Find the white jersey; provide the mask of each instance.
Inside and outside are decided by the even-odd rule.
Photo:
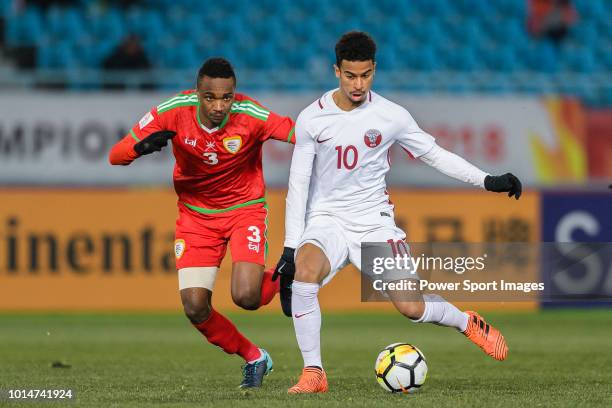
[[[325,94],[302,111],[296,122],[296,143],[292,162],[287,201],[286,236],[285,246],[295,247],[304,229],[304,217],[308,218],[322,214],[332,215],[348,222],[362,220],[364,215],[383,212],[391,212],[393,208],[386,189],[385,177],[390,169],[389,149],[396,142],[415,158],[421,157],[436,148],[462,161],[460,170],[465,172],[465,164],[471,167],[466,177],[455,176],[459,168],[442,171],[452,176],[481,185],[486,174],[478,169],[476,176],[473,166],[436,145],[434,138],[420,128],[406,109],[370,91],[364,104],[350,111],[341,110],[335,103],[332,96],[336,89]],[[303,196],[304,184],[309,195]],[[441,156],[446,162],[455,161]]]
[[[301,112],[297,120],[305,125],[296,127],[296,138],[309,145],[316,155],[313,165],[307,214],[331,213],[344,217],[380,210],[390,210],[389,198],[386,189],[385,177],[390,169],[389,150],[394,143],[398,142],[416,158],[428,152],[435,143],[434,138],[421,130],[406,109],[372,92],[368,94],[366,101],[358,107],[350,111],[343,111],[334,103],[331,90]]]

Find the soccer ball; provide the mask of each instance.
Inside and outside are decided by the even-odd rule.
[[[378,355],[375,365],[375,370],[377,381],[383,389],[395,393],[401,392],[405,394],[416,392],[422,385],[425,381],[428,369],[425,357],[421,351],[415,346],[405,343],[395,343],[388,346]]]

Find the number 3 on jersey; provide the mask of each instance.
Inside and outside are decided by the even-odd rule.
[[[217,157],[217,153],[213,152],[207,152],[202,154],[206,157],[206,160],[204,160],[204,163],[211,165],[214,165],[218,163],[219,161]]]
[[[336,146],[335,149],[337,152],[337,169],[345,168],[348,170],[352,170],[357,165],[358,159],[358,151],[356,147],[352,145],[350,145],[345,148],[341,146]]]

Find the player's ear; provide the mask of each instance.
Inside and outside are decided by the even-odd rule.
[[[340,69],[337,64],[334,64],[333,67],[334,67],[335,75],[339,80],[341,74]]]

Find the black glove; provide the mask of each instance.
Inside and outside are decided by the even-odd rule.
[[[281,304],[283,312],[286,316],[291,317],[291,286],[293,282],[295,271],[294,255],[295,249],[287,247],[284,247],[283,253],[275,269],[272,279],[274,282],[280,275],[280,294]]]
[[[167,145],[168,140],[172,138],[176,133],[172,131],[159,131],[151,134],[139,142],[134,145],[134,151],[140,156],[149,154],[160,150]]]
[[[295,249],[287,247],[284,247],[283,252],[279,261],[275,269],[274,273],[272,277],[272,281],[275,281],[280,276],[285,275],[289,275],[293,276],[295,273],[294,255]]]
[[[500,176],[494,176],[488,175],[485,177],[484,184],[486,190],[494,192],[508,192],[508,196],[510,197],[514,196],[517,201],[520,197],[522,192],[522,186],[520,181],[517,177],[510,173],[505,174]]]

